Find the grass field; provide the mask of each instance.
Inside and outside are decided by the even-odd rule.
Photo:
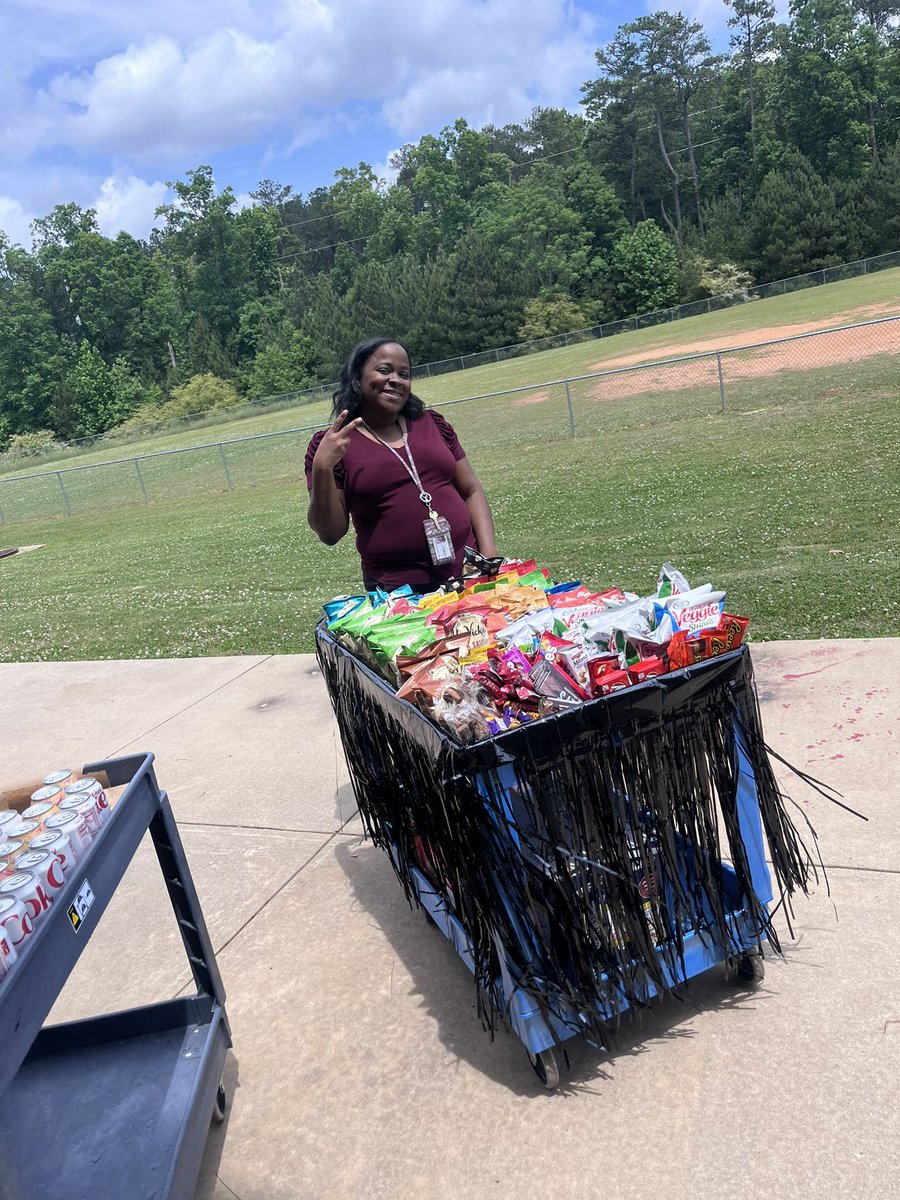
[[[496,424],[467,448],[492,502],[503,552],[537,557],[561,579],[578,576],[599,587],[614,583],[642,592],[652,589],[660,563],[673,560],[694,581],[726,586],[730,610],[750,615],[756,639],[896,635],[900,613],[897,563],[900,550],[900,476],[896,454],[900,428],[895,382],[892,387],[794,392],[762,409],[695,413],[682,404],[654,416],[633,401],[599,427],[580,434],[502,444]],[[358,588],[358,564],[350,538],[333,550],[320,545],[306,526],[303,485],[276,483],[201,498],[15,525],[15,544],[44,543],[44,549],[0,560],[0,657],[3,661],[185,656],[308,651],[322,600]]]
[[[780,334],[787,336],[816,324],[840,325],[900,311],[900,269],[892,269],[846,281],[808,289],[601,340],[595,340],[416,381],[416,388],[428,404],[434,404],[601,371],[611,364],[641,358],[664,358],[702,345],[708,349]],[[53,462],[52,469],[87,465],[259,434],[314,426],[326,420],[331,406],[327,400],[311,404],[261,412],[192,429],[183,428],[129,441],[121,439],[95,450],[79,451]],[[0,473],[2,479],[49,469],[45,464],[29,464]]]

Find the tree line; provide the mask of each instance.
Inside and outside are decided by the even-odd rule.
[[[582,87],[582,112],[538,108],[523,123],[472,129],[462,120],[402,148],[391,160],[396,179],[387,187],[366,163],[337,170],[333,185],[297,195],[291,185],[263,179],[248,209],[202,165],[169,184],[174,199],[157,210],[159,224],[148,240],[100,234],[94,211],[65,203],[34,222],[28,250],[0,235],[0,449],[45,430],[62,439],[96,434],[125,423],[290,391],[333,379],[347,350],[361,337],[383,329],[401,334],[419,363],[469,353],[719,294],[740,295],[747,286],[900,248],[900,0],[791,0],[788,21],[778,23],[770,0],[729,0],[730,53],[714,54],[702,24],[662,11],[622,25],[609,43],[596,51],[596,75]]]

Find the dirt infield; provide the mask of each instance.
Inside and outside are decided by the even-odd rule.
[[[900,354],[900,315],[895,304],[866,306],[825,320],[757,329],[749,340],[747,332],[673,344],[664,351],[665,358],[722,352],[723,371],[727,380],[770,377],[782,372],[834,366],[886,354]],[[585,394],[598,399],[689,388],[703,385],[718,386],[718,366],[714,357],[651,367],[650,363],[660,364],[661,350],[657,348],[598,362],[589,369],[593,372],[610,372],[647,363],[647,369],[630,371],[597,381]],[[835,324],[860,322],[895,315],[898,319],[857,329],[834,329]],[[819,336],[744,349],[749,344],[829,330]]]

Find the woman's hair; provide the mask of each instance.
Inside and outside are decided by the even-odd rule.
[[[337,391],[333,395],[333,417],[344,410],[348,411],[347,423],[360,415],[360,411],[363,403],[360,388],[362,371],[369,358],[382,346],[388,344],[398,344],[406,353],[411,365],[411,357],[406,347],[397,338],[390,336],[378,336],[361,341],[351,352],[342,368]],[[426,409],[422,400],[411,391],[401,414],[411,421],[419,418]]]

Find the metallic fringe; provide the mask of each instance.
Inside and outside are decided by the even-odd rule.
[[[319,628],[316,651],[339,726],[358,805],[370,838],[388,851],[410,904],[419,902],[409,867],[424,865],[432,884],[471,938],[481,1009],[491,1029],[507,1005],[498,981],[501,963],[544,1014],[590,1040],[607,1045],[616,1015],[627,1006],[645,1007],[656,991],[683,993],[685,939],[696,936],[717,946],[723,957],[743,952],[728,916],[741,909],[757,937],[780,949],[767,906],[770,895],[760,846],[754,864],[741,823],[739,790],[749,788],[758,813],[781,907],[819,878],[815,863],[787,814],[764,744],[748,648],[470,746],[458,745]]]

